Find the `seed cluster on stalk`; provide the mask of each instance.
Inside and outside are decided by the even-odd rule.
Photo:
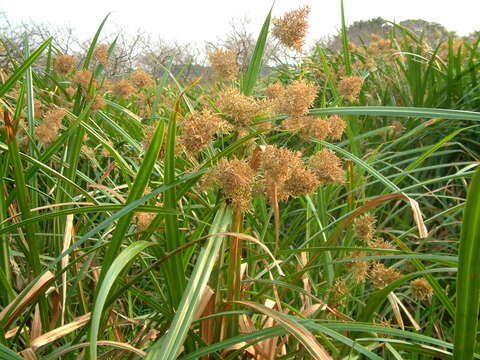
[[[308,21],[307,19],[310,12],[310,6],[305,6],[285,13],[283,17],[272,19],[273,26],[273,36],[277,38],[283,45],[297,51],[301,51],[307,31],[308,25]]]
[[[60,128],[61,128],[62,120],[66,114],[66,110],[62,108],[54,108],[45,113],[42,121],[39,126],[35,129],[35,134],[39,142],[46,146],[50,144],[57,139]]]
[[[189,114],[187,118],[180,123],[180,127],[182,131],[178,141],[179,145],[183,146],[186,151],[193,154],[206,148],[214,138],[215,135],[220,135],[228,132],[233,128],[230,124],[208,109],[204,109],[202,112]]]
[[[238,74],[239,70],[239,66],[237,60],[237,55],[234,49],[217,49],[208,53],[208,58],[211,65],[217,78],[227,80],[234,80]]]

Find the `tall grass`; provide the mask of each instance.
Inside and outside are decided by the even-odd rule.
[[[319,48],[300,64],[281,64],[266,78],[260,77],[266,47],[272,28],[272,12],[268,12],[247,70],[232,79],[207,82],[199,78],[182,85],[171,73],[172,60],[159,78],[128,77],[135,86],[118,81],[111,86],[105,74],[106,61],[97,54],[106,17],[95,34],[86,55],[73,71],[62,74],[57,63],[62,56],[49,39],[34,50],[25,35],[23,63],[14,62],[1,74],[0,101],[3,125],[0,135],[0,357],[4,359],[146,358],[151,359],[355,359],[472,359],[480,356],[475,340],[479,301],[476,261],[479,236],[479,111],[477,76],[480,70],[477,41],[456,46],[453,41],[428,49],[422,38],[397,25],[383,50],[349,45],[345,10],[342,3],[342,52]],[[278,110],[282,97],[267,97],[273,83],[283,92],[300,83],[305,99],[310,88],[316,91],[301,127],[293,127],[295,116]],[[346,135],[325,137],[308,127],[320,118],[331,124],[334,114],[346,121]],[[272,148],[289,155],[273,170],[265,165]],[[361,79],[361,88],[355,96],[346,93],[344,81],[353,75]],[[54,110],[63,109],[59,127],[41,128]],[[222,103],[233,99],[243,105],[232,114]],[[249,109],[253,114],[238,125],[239,109]],[[335,179],[333,155],[345,170]],[[287,186],[282,174],[303,173]],[[186,124],[202,116],[192,136]],[[316,167],[323,170],[314,174],[314,159],[329,153]],[[41,131],[56,131],[51,141],[45,141]],[[230,91],[228,99],[219,99],[224,91]],[[115,42],[108,46],[107,56],[114,50]]]

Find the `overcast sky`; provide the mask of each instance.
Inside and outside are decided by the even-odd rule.
[[[92,36],[101,20],[108,12],[112,12],[106,32],[113,31],[121,26],[131,33],[139,29],[167,40],[175,40],[200,43],[218,39],[227,31],[232,18],[246,16],[252,20],[248,28],[257,33],[273,1],[267,0],[137,0],[130,1],[118,0],[84,0],[76,2],[61,0],[1,0],[0,10],[5,12],[9,20],[13,22],[33,20],[58,25],[69,25],[74,27],[82,39]],[[462,36],[480,27],[480,0],[344,0],[348,24],[358,20],[381,16],[387,20],[396,21],[419,18],[440,23]],[[335,33],[339,27],[340,19],[339,0],[276,0],[273,12],[274,16],[280,16],[286,11],[308,4],[312,7],[308,40],[311,41],[325,35]]]

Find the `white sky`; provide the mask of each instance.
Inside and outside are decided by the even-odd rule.
[[[249,29],[257,34],[274,0],[119,0],[84,0],[76,2],[63,0],[0,0],[0,8],[12,22],[33,20],[56,25],[69,25],[74,27],[81,38],[91,37],[106,14],[112,12],[105,34],[121,27],[133,33],[138,29],[167,40],[201,43],[218,39],[229,29],[229,24],[232,18],[246,16],[252,20]],[[440,23],[459,34],[464,35],[476,29],[480,30],[480,0],[344,0],[348,24],[356,20],[367,19],[380,16],[390,21],[400,21],[406,19],[419,18]],[[340,25],[339,0],[276,0],[273,15],[280,16],[285,12],[305,4],[311,5],[310,24],[308,40],[317,39],[324,35],[335,33]]]

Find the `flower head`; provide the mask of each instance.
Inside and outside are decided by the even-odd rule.
[[[309,161],[310,167],[316,175],[321,184],[340,184],[344,182],[344,171],[341,166],[341,162],[340,160],[333,151],[327,149],[323,149],[311,157]]]
[[[381,289],[385,287],[402,276],[400,272],[392,268],[386,268],[383,264],[379,263],[375,263],[372,267],[370,271],[369,277],[371,280],[374,287]]]
[[[269,110],[264,107],[262,103],[257,102],[254,98],[243,95],[237,88],[227,88],[219,93],[217,99],[216,104],[219,110],[228,118],[231,123],[237,127],[242,128],[252,124],[254,118],[263,114]]]
[[[275,88],[270,88],[270,93],[278,95],[273,100],[275,105],[276,111],[281,114],[285,114],[291,117],[299,117],[307,114],[315,99],[318,91],[318,89],[315,85],[299,80],[293,82],[282,91],[279,90],[278,86]]]
[[[419,301],[421,301],[432,297],[433,293],[433,291],[432,287],[428,281],[423,278],[419,278],[414,280],[410,283],[410,290],[413,298]]]
[[[208,54],[209,61],[215,73],[219,78],[229,80],[234,80],[239,72],[239,66],[237,62],[237,55],[235,51],[231,49],[218,49],[213,51]]]
[[[348,76],[343,78],[340,82],[338,86],[338,91],[342,96],[350,101],[356,101],[359,94],[363,85],[363,78],[356,76]]]
[[[115,83],[113,87],[113,91],[114,95],[120,98],[126,99],[127,98],[133,93],[134,93],[135,89],[131,82],[127,80],[121,80],[116,83]]]
[[[233,207],[243,211],[248,210],[252,196],[252,191],[255,179],[255,172],[246,160],[238,159],[229,160],[224,158],[219,161],[217,165],[210,169],[208,176],[208,183],[212,183],[220,187],[228,201],[232,204]]]
[[[74,76],[73,81],[75,84],[80,85],[83,90],[88,90],[89,85],[92,78],[92,74],[89,70],[85,69],[80,69],[82,70],[77,71]]]
[[[61,75],[67,75],[73,70],[75,59],[73,56],[67,55],[59,55],[55,58],[54,63],[54,67],[55,71],[59,73]]]
[[[182,134],[179,139],[179,142],[188,152],[193,154],[206,148],[216,134],[222,134],[228,132],[233,127],[224,120],[209,110],[204,110],[200,113],[193,113],[189,115],[187,119],[181,122],[180,126],[182,130]]]
[[[282,44],[297,51],[301,51],[308,26],[307,18],[310,12],[310,6],[305,6],[295,10],[285,13],[283,17],[271,19],[274,26],[273,31],[273,36],[280,40]]]
[[[39,126],[35,130],[35,134],[39,142],[45,145],[49,145],[58,137],[58,133],[61,127],[62,120],[66,113],[65,109],[59,108],[55,108],[48,111],[44,116],[43,120]]]
[[[109,47],[108,44],[101,44],[97,46],[94,53],[94,58],[101,64],[105,66],[108,62],[108,51]]]
[[[143,70],[137,69],[130,76],[130,80],[133,85],[138,89],[144,88],[150,86],[154,83],[153,79],[145,72]]]
[[[356,234],[359,239],[367,243],[372,240],[376,230],[376,220],[375,216],[369,213],[364,213],[366,214],[362,215],[355,219],[354,224],[354,229]]]

